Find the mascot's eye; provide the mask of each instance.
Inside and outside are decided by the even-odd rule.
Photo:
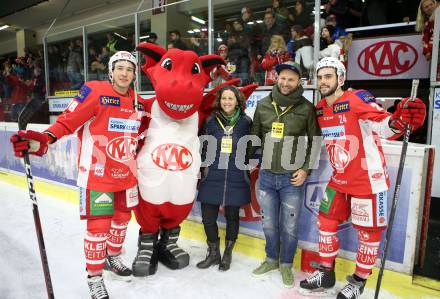
[[[197,74],[201,73],[201,71],[200,67],[198,63],[194,63],[192,67],[192,74]]]
[[[168,58],[164,60],[161,64],[162,67],[170,71],[172,68],[172,62],[170,58]]]

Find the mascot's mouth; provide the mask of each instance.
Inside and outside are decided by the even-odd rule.
[[[169,109],[180,112],[185,112],[191,109],[194,105],[195,104],[191,104],[183,105],[175,104],[165,101],[165,104]]]

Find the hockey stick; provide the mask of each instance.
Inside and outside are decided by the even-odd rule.
[[[34,223],[36,231],[39,248],[44,274],[47,293],[49,299],[54,299],[54,293],[51,280],[48,262],[40,219],[37,200],[34,188],[33,174],[32,176],[30,161],[28,152],[26,151],[24,154],[24,160],[26,176],[29,193],[30,198],[32,202]],[[27,125],[35,111],[32,101],[36,99],[32,99],[23,109],[20,114],[18,118],[18,126],[20,130],[25,130]]]
[[[401,181],[403,173],[406,156],[410,133],[411,133],[411,126],[408,124],[406,124],[404,132],[404,136],[403,141],[400,159],[397,175],[395,187],[392,204],[388,225],[386,236],[384,240],[384,244],[383,255],[382,254],[380,269],[377,281],[374,298],[377,299],[379,295],[381,283],[385,265],[388,248],[389,241],[391,236],[393,223],[397,204],[401,185]],[[415,97],[416,98],[419,81],[418,79],[413,79],[412,84],[411,95],[409,101],[414,101]]]

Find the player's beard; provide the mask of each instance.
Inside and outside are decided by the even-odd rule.
[[[338,82],[336,82],[333,86],[329,86],[329,88],[327,92],[325,92],[321,91],[321,87],[320,90],[321,96],[324,97],[330,96],[334,94],[338,88]]]

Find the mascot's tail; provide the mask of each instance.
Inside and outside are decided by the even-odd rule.
[[[225,82],[218,86],[214,88],[204,95],[199,111],[199,128],[201,128],[205,120],[212,114],[213,110],[213,104],[216,98],[216,94],[221,88],[228,85],[232,85],[236,86],[240,82],[240,78],[236,78]],[[247,101],[250,96],[256,89],[259,85],[254,83],[239,88],[243,93]]]

